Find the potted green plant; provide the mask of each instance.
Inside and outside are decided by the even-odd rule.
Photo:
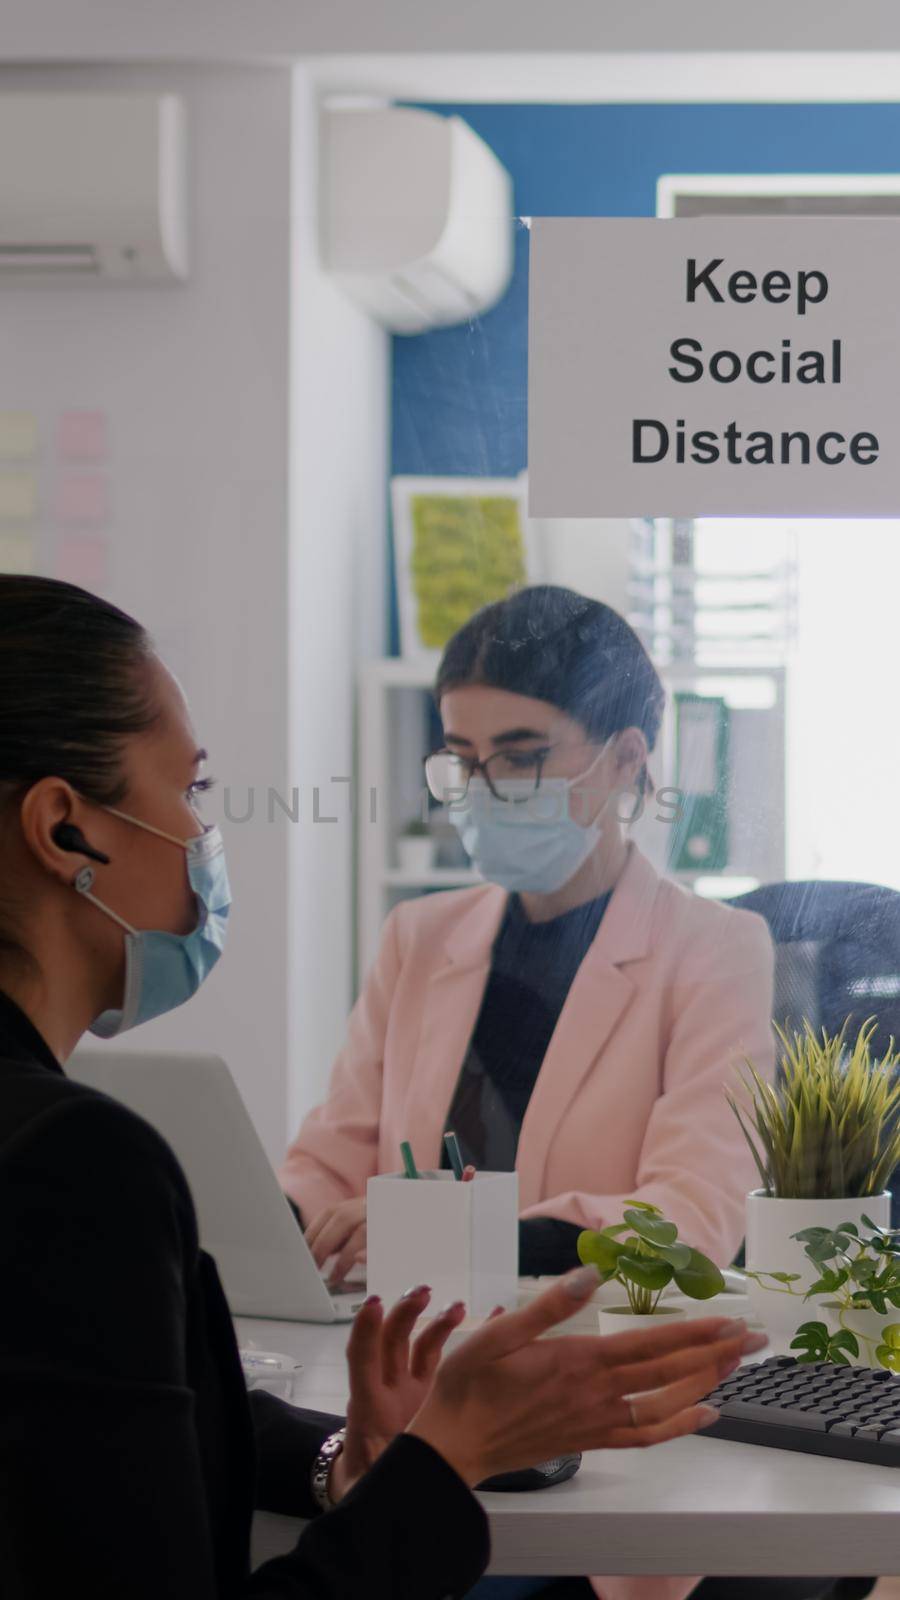
[[[766,1292],[783,1294],[803,1303],[818,1298],[827,1320],[806,1322],[798,1327],[790,1348],[804,1351],[799,1361],[821,1361],[881,1367],[900,1373],[900,1236],[900,1231],[879,1228],[868,1215],[862,1216],[862,1228],[847,1220],[836,1228],[810,1227],[795,1235],[812,1267],[814,1280],[803,1293],[796,1286],[800,1281],[800,1273],[754,1271],[751,1275]]]
[[[428,823],[422,818],[414,818],[405,825],[397,841],[398,860],[401,870],[415,876],[425,875],[432,869],[434,857],[434,839]]]
[[[677,1226],[665,1218],[657,1206],[633,1200],[625,1211],[623,1222],[596,1231],[587,1229],[578,1236],[577,1247],[580,1262],[595,1265],[601,1283],[614,1282],[622,1286],[626,1303],[601,1306],[598,1313],[601,1333],[620,1332],[636,1326],[646,1326],[648,1320],[684,1316],[684,1308],[659,1304],[665,1291],[673,1283],[681,1293],[693,1299],[706,1300],[725,1289],[724,1280],[717,1266],[700,1252],[679,1240]]]
[[[777,1028],[783,1051],[775,1085],[766,1082],[748,1060],[749,1078],[742,1078],[750,1103],[742,1108],[731,1094],[727,1096],[753,1154],[762,1184],[747,1197],[746,1259],[748,1269],[792,1273],[797,1265],[794,1236],[810,1227],[835,1228],[847,1218],[858,1226],[866,1212],[884,1229],[890,1224],[890,1195],[885,1185],[900,1161],[900,1057],[891,1044],[881,1057],[874,1057],[870,1043],[878,1021],[870,1017],[848,1046],[846,1021],[839,1034],[817,1033],[809,1023],[791,1035]],[[775,1338],[790,1333],[791,1309],[775,1305],[752,1278],[748,1286],[752,1306]],[[800,1266],[799,1289],[806,1292],[816,1272],[808,1261]]]

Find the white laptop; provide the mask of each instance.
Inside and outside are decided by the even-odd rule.
[[[117,1099],[155,1127],[173,1149],[186,1174],[196,1207],[201,1245],[215,1259],[232,1315],[327,1323],[352,1319],[366,1292],[360,1285],[334,1295],[329,1291],[290,1208],[230,1072],[221,1057],[190,1054],[127,1052],[110,1049],[76,1050],[66,1065],[66,1074]]]

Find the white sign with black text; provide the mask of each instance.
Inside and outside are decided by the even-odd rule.
[[[534,516],[732,515],[895,516],[900,512],[900,219],[768,218],[534,219],[531,230],[529,364],[529,511]]]

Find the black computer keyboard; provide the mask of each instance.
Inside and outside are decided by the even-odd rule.
[[[801,1364],[789,1357],[777,1357],[739,1368],[706,1398],[720,1411],[720,1419],[700,1435],[767,1446],[900,1467],[900,1377],[881,1369],[843,1367],[828,1363]]]

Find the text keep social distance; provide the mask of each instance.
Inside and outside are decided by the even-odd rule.
[[[815,435],[802,430],[742,432],[737,420],[730,421],[720,432],[702,428],[688,434],[683,417],[667,423],[655,418],[635,418],[632,425],[632,463],[651,465],[668,459],[682,465],[689,460],[701,466],[721,461],[734,465],[809,465],[814,459],[828,466],[849,463],[864,467],[878,459],[879,441],[871,431],[859,431],[848,437],[833,429]],[[670,343],[668,374],[675,383],[689,385],[705,377],[726,386],[742,376],[754,384],[841,384],[842,353],[841,338],[833,338],[825,349],[797,349],[792,338],[783,338],[777,349],[757,348],[747,350],[719,349],[708,353],[700,339],[680,336]],[[746,304],[759,299],[778,305],[793,299],[799,317],[825,302],[829,288],[826,273],[815,268],[794,273],[773,268],[760,277],[744,268],[727,273],[723,257],[702,262],[689,257],[686,264],[686,303],[695,305],[702,297],[715,304]]]

